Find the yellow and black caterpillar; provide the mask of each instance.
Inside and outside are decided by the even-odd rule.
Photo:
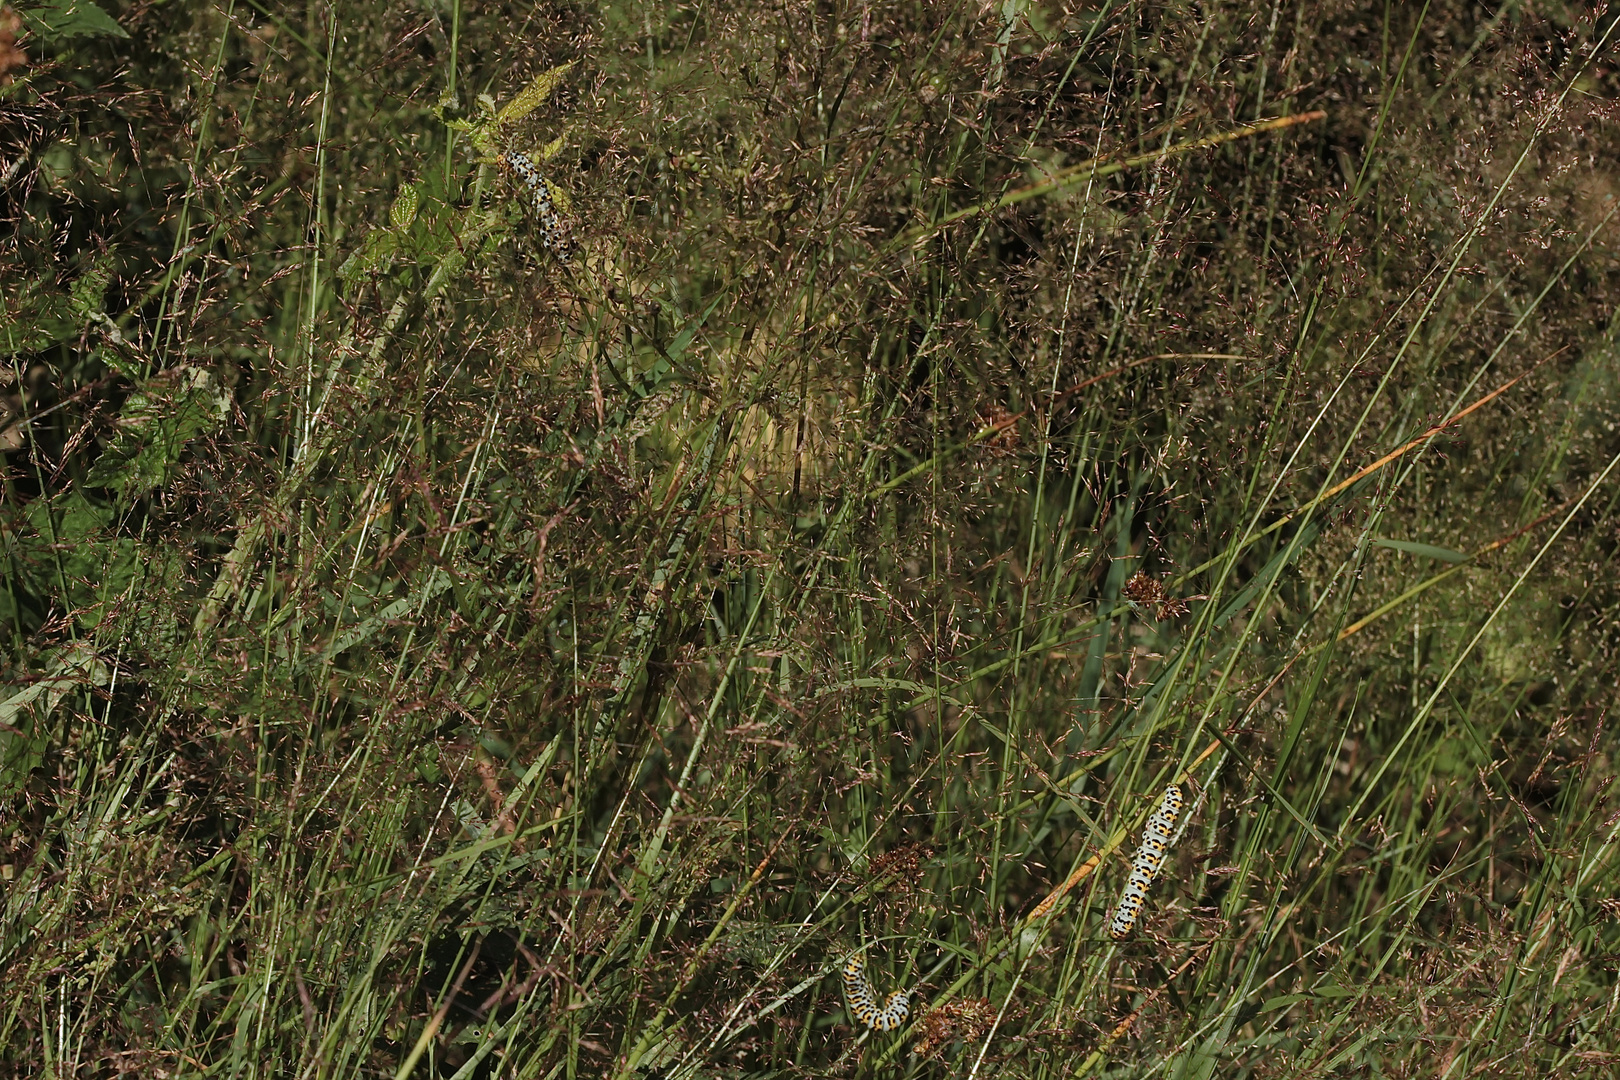
[[[890,994],[881,1008],[877,1005],[874,991],[865,971],[864,957],[857,954],[850,957],[843,969],[843,986],[854,1017],[868,1027],[883,1032],[894,1031],[904,1023],[910,1011],[910,993],[898,990]]]
[[[516,151],[506,151],[501,156],[501,160],[522,182],[529,190],[530,202],[536,218],[542,245],[555,253],[565,248],[563,219],[557,210],[547,182],[539,169],[529,157]]]
[[[1115,911],[1108,932],[1116,940],[1124,939],[1130,934],[1140,915],[1147,892],[1162,865],[1183,801],[1179,786],[1171,785],[1165,789],[1160,805],[1148,821],[1140,848],[1136,854],[1126,889]]]

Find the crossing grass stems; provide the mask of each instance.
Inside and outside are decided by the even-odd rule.
[[[0,984],[37,987],[0,1005],[0,1075],[68,1074],[99,1058],[133,1071],[451,1076],[476,1044],[430,1022],[486,1007],[480,1048],[519,1075],[632,1076],[631,1055],[667,1074],[942,1075],[918,1052],[940,1007],[941,1054],[982,1028],[983,1075],[1599,1075],[1616,1054],[1617,889],[1615,473],[1620,402],[1605,192],[1620,145],[1610,22],[1591,5],[1357,5],[1050,5],[1045,27],[947,5],[555,5],[521,28],[504,5],[463,5],[450,37],[398,35],[411,4],[291,5],[257,28],[197,0],[102,6],[129,34],[25,44],[1,111],[59,117],[0,192],[8,384],[2,387],[6,802],[0,812]],[[1124,972],[1083,933],[1097,832],[1087,802],[1252,706],[1242,746],[1293,807],[1207,771],[1210,870],[1187,883],[1209,932],[1196,956],[1109,1029]],[[859,1066],[813,998],[857,914],[940,958],[902,1031]],[[432,111],[438,95],[467,107],[576,52],[590,69],[523,129],[568,130],[566,161],[475,144]],[[493,253],[480,169],[488,153],[537,248],[561,217],[582,272],[536,275]],[[327,276],[410,179],[422,206],[394,261],[345,291]],[[906,902],[849,895],[839,870],[901,843],[931,846]],[[1198,141],[1322,107],[1329,117],[1215,147]],[[1074,768],[1055,788],[1018,754],[1042,744]],[[1087,1024],[1108,1029],[1090,1066],[1075,1060]],[[1045,937],[1025,968],[1004,963],[1029,930]],[[1009,26],[999,89],[984,63]],[[457,994],[455,980],[479,936],[489,941]]]

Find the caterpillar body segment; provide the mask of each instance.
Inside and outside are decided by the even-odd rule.
[[[1136,854],[1128,882],[1110,923],[1108,934],[1117,941],[1129,936],[1138,921],[1147,892],[1161,867],[1183,804],[1182,795],[1179,786],[1171,785],[1165,789],[1159,806],[1147,823],[1141,845]]]
[[[875,993],[865,972],[864,956],[857,954],[850,957],[844,966],[842,976],[844,988],[852,1013],[858,1021],[869,1028],[883,1032],[895,1031],[904,1023],[910,1011],[910,993],[897,990],[888,996],[880,1008],[877,1003]]]
[[[870,1026],[881,1032],[891,1032],[901,1027],[909,1015],[910,995],[902,991],[893,991],[885,1001],[884,1006],[871,1020]]]
[[[512,171],[528,190],[530,205],[534,212],[542,245],[549,250],[561,253],[565,248],[565,231],[562,218],[558,212],[547,181],[539,169],[529,157],[519,152],[510,150],[501,154],[501,162]]]

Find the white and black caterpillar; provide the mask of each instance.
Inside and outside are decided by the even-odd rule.
[[[877,1003],[874,990],[866,974],[864,957],[857,954],[850,957],[843,969],[843,984],[853,1015],[869,1028],[884,1032],[895,1031],[905,1022],[910,1010],[910,994],[901,990],[891,993],[880,1008]]]
[[[1179,786],[1171,785],[1165,789],[1159,807],[1148,821],[1141,846],[1137,851],[1126,889],[1114,913],[1109,929],[1110,934],[1116,941],[1128,937],[1140,915],[1147,892],[1163,863],[1183,801]]]
[[[566,247],[565,230],[563,220],[557,209],[544,175],[529,157],[519,152],[510,150],[503,153],[500,160],[511,170],[527,189],[530,205],[536,218],[542,245],[550,251],[562,253]]]

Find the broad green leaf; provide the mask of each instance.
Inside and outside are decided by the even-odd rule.
[[[562,189],[548,179],[544,181],[554,204],[562,214],[566,215],[572,212],[573,205],[570,196]]]
[[[496,126],[501,127],[517,122],[532,112],[549,98],[555,87],[574,65],[572,61],[551,69],[537,77],[515,97],[496,115]]]
[[[537,161],[549,161],[559,153],[564,144],[567,132],[565,132],[543,146],[537,151],[535,156]]]
[[[102,302],[113,274],[114,258],[110,252],[96,258],[86,272],[76,279],[70,288],[73,315],[82,323],[102,310]]]
[[[139,495],[167,484],[187,444],[217,426],[229,409],[228,401],[212,372],[202,368],[189,367],[160,374],[130,397],[120,415],[118,432],[84,479],[87,485],[112,488],[128,495]]]
[[[109,15],[90,0],[44,0],[19,8],[17,13],[31,32],[48,41],[84,36],[110,36],[126,38],[130,35]]]
[[[399,242],[398,234],[388,229],[374,229],[366,237],[359,248],[337,270],[339,279],[350,285],[372,273],[387,268],[398,248]]]
[[[115,516],[113,507],[91,500],[78,489],[56,498],[32,501],[24,515],[29,527],[15,549],[18,587],[50,606],[68,609],[82,627],[95,628],[122,600],[139,567],[145,573],[164,573],[164,568],[143,557],[141,545],[131,538],[113,535],[110,528]]]
[[[29,772],[41,762],[47,738],[44,723],[68,693],[84,685],[105,686],[110,679],[110,671],[87,643],[77,642],[61,650],[47,662],[45,676],[23,686],[0,692],[7,695],[0,699],[0,796],[8,796],[23,784]]]
[[[394,229],[403,229],[409,227],[415,219],[418,210],[419,198],[416,186],[407,184],[403,187],[390,209],[390,223]]]
[[[73,305],[70,297],[54,290],[38,280],[21,282],[11,303],[0,297],[0,351],[0,356],[36,352],[76,334],[82,325],[73,318]]]
[[[75,337],[83,330],[85,323],[100,312],[104,295],[113,273],[114,256],[109,253],[99,256],[63,293],[53,282],[38,278],[20,281],[9,296],[0,297],[0,356],[39,351],[55,343]]]

